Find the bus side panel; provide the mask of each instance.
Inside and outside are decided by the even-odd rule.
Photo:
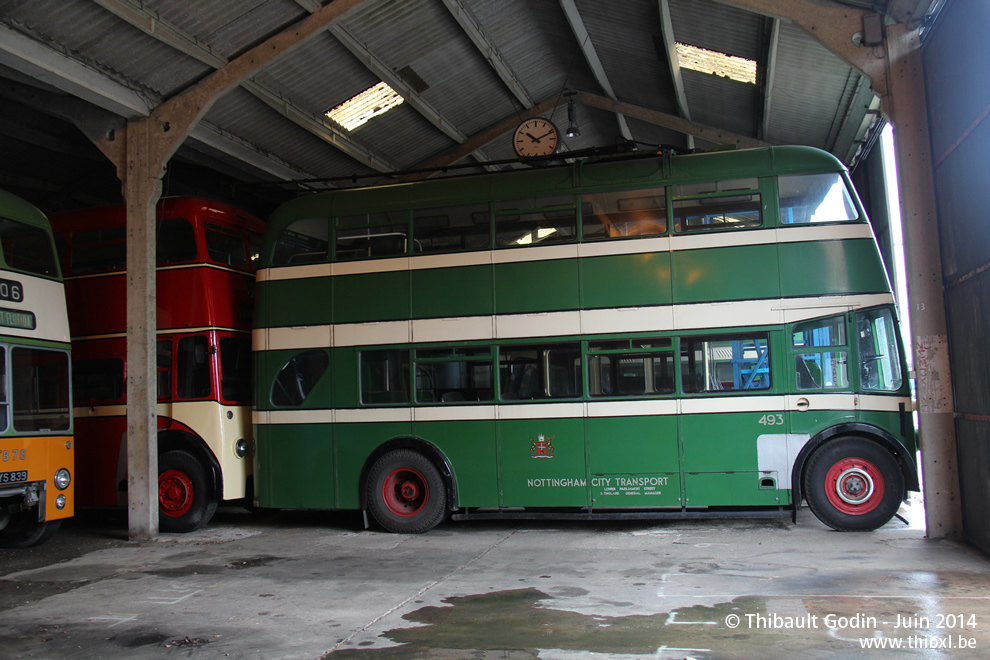
[[[674,304],[730,300],[746,300],[774,298],[780,298],[780,283],[777,266],[777,245],[765,245],[745,246],[675,251],[672,256],[673,288]],[[720,236],[729,236],[728,232]]]
[[[589,505],[586,468],[586,451],[584,418],[543,418],[539,419],[499,419],[498,424],[500,475],[503,507],[585,507]],[[531,405],[535,414],[544,405]]]
[[[411,422],[376,422],[337,423],[332,427],[336,450],[334,463],[329,456],[323,466],[336,465],[337,501],[336,508],[345,509],[360,509],[360,493],[364,485],[361,481],[362,470],[369,457],[376,448],[392,439],[401,438],[408,438],[413,435]],[[309,461],[310,465],[317,466],[322,464],[314,457],[303,454],[300,460]]]
[[[857,413],[859,421],[884,429],[900,441],[908,451],[913,463],[917,448],[913,433],[913,426],[907,430],[907,437],[900,432],[902,418],[900,412],[889,412],[862,410]],[[907,425],[914,425],[909,414],[905,418]]]
[[[405,320],[410,318],[410,274],[406,271],[340,276],[332,278],[333,296],[333,322],[337,324],[376,321]],[[294,299],[300,299],[293,294]]]
[[[680,453],[678,443],[677,416],[667,415],[625,417],[590,417],[587,421],[589,444],[589,467],[592,503],[595,508],[679,506],[681,502]]]
[[[126,278],[124,273],[81,280],[70,280],[65,283],[66,297],[71,334],[73,338],[112,333],[123,333],[126,328],[126,306],[122,304],[106,304],[110,301],[119,301],[126,300]],[[93,305],[100,305],[101,313],[92,313]]]
[[[705,413],[687,413],[680,416],[680,432],[682,440],[684,463],[685,504],[689,507],[731,505],[740,506],[777,505],[781,503],[777,485],[780,481],[780,474],[761,472],[758,465],[757,438],[766,432],[767,423],[761,423],[761,419],[772,417],[783,433],[784,425],[783,412],[755,410],[751,412]],[[745,407],[746,398],[737,398],[736,403]]]
[[[127,422],[125,416],[95,417],[76,416],[74,418],[77,469],[74,473],[75,481],[74,486],[78,504],[85,506],[114,506],[120,504],[118,500],[118,484],[121,478],[126,478],[126,456],[121,442],[126,432]],[[93,412],[98,412],[100,408],[94,408]],[[124,461],[124,467],[119,464]]]
[[[331,277],[303,279],[266,281],[258,282],[256,292],[258,300],[258,309],[264,311],[270,319],[277,319],[280,326],[294,326],[323,325],[331,323]],[[265,319],[258,318],[258,327],[267,327]]]
[[[188,319],[196,319],[196,325],[248,329],[252,320],[252,300],[251,289],[254,283],[253,278],[249,273],[234,272],[212,267],[197,267],[195,268],[159,269],[157,273],[157,324],[159,329],[182,327],[188,323]]]
[[[544,261],[501,264],[495,265],[495,304],[497,313],[502,314],[527,313],[578,309],[580,304],[579,295],[579,273],[577,259],[558,259]]]
[[[260,506],[282,508],[334,508],[334,482],[332,432],[329,424],[276,424],[272,425],[256,425],[255,451],[258,457],[256,463],[257,495]]]
[[[497,507],[499,503],[497,458],[495,440],[495,423],[492,419],[454,422],[446,421],[426,422],[418,421],[414,423],[414,435],[433,444],[447,459],[452,467],[457,487],[458,505],[462,507]]]
[[[791,411],[788,419],[792,433],[806,435],[810,438],[833,426],[854,421],[870,425],[886,431],[901,442],[911,457],[917,449],[910,434],[906,439],[901,432],[901,413],[892,411],[862,410],[857,411],[836,409],[813,410],[815,397],[806,397],[812,400],[812,408],[802,411]]]
[[[197,267],[195,268],[159,269],[157,273],[157,328],[164,329],[183,327],[186,323],[185,319],[196,319],[196,325],[247,328],[251,321],[251,306],[250,287],[254,285],[251,276],[245,273],[234,273],[215,268]],[[126,300],[126,273],[121,272],[108,275],[66,281],[66,297],[73,338],[124,332],[126,327],[126,310],[124,305],[104,305],[99,314],[93,311],[94,302]]]
[[[492,265],[428,269],[411,271],[412,311],[412,318],[434,318],[490,315],[494,313],[493,274]]]
[[[653,305],[669,305],[671,301],[671,266],[669,253],[646,253],[642,254],[588,258],[580,259],[582,309],[599,308],[634,307]]]
[[[824,295],[846,293],[873,293],[890,291],[887,278],[874,242],[865,240],[855,240],[785,243],[780,245],[781,292],[783,296]]]

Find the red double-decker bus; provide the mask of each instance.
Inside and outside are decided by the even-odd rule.
[[[264,224],[260,219],[226,204],[197,197],[164,198],[157,206],[157,318],[159,526],[163,532],[189,532],[209,521],[220,501],[245,498],[251,477],[251,341],[253,276]],[[80,506],[126,504],[127,465],[126,376],[126,207],[114,206],[52,215],[51,220],[64,270],[73,355],[73,395],[77,450],[77,502]]]

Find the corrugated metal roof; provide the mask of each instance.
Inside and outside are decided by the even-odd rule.
[[[618,100],[628,102],[666,112],[677,113],[676,95],[671,79],[668,60],[664,47],[659,14],[655,0],[639,0],[635,2],[603,3],[592,0],[583,0],[577,4],[583,20]]]
[[[657,0],[573,1],[577,15],[567,16],[561,2],[521,0],[366,0],[329,28],[257,71],[252,77],[262,88],[243,87],[220,98],[205,116],[218,130],[198,138],[197,149],[246,162],[230,176],[252,171],[290,178],[293,171],[331,177],[417,167],[499,123],[509,126],[528,111],[522,106],[557,97],[556,107],[543,113],[564,130],[568,125],[566,89],[602,95],[610,88],[618,101],[676,116],[679,108]],[[136,90],[150,107],[191,87],[214,70],[209,57],[232,58],[308,16],[322,4],[311,0],[246,0],[236,3],[183,0],[0,0],[0,28],[52,52],[47,82],[61,89],[79,90],[72,65],[94,72],[83,98],[104,109],[118,112],[122,99]],[[823,147],[845,160],[855,153],[870,95],[858,73],[793,24],[781,23],[774,79],[767,80],[772,18],[711,0],[668,0],[675,40],[758,62],[757,85],[681,69],[686,103],[692,121],[775,143],[799,143]],[[404,104],[349,133],[320,134],[322,113],[386,78],[414,90]],[[576,110],[581,136],[562,140],[568,150],[608,147],[623,139],[616,113],[577,104]],[[686,135],[630,116],[624,122],[633,140],[649,145],[661,143],[686,147]],[[0,59],[0,80],[15,89],[19,70],[29,76],[38,69],[16,50]],[[485,159],[512,159],[510,129],[477,147]],[[766,83],[773,89],[767,132],[763,135]],[[347,142],[346,152],[332,145]]]
[[[769,128],[766,139],[774,143],[808,145],[829,150],[829,137],[849,105],[850,80],[860,74],[816,41],[810,39],[805,31],[789,23],[781,23]],[[860,119],[866,113],[864,108],[859,114]]]

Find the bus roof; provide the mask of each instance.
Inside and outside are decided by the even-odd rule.
[[[45,215],[36,207],[30,203],[13,194],[0,189],[0,207],[3,215],[11,219],[48,230],[49,226],[49,222]]]
[[[585,188],[620,187],[648,183],[699,181],[771,175],[845,171],[844,165],[832,155],[817,148],[802,146],[774,146],[774,147],[677,155],[638,154],[580,160],[568,165],[537,167],[506,172],[478,174],[376,186],[335,190],[303,195],[280,206],[269,219],[269,232],[279,232],[286,222],[303,217],[322,217],[411,208],[426,208],[459,202],[515,199],[534,194],[566,193]]]
[[[159,220],[168,216],[189,215],[203,211],[213,211],[220,219],[230,219],[231,224],[260,232],[264,232],[264,222],[255,216],[231,205],[207,198],[191,196],[163,197],[156,206]],[[126,206],[122,204],[83,209],[51,214],[52,229],[57,233],[63,233],[79,228],[91,229],[124,226],[126,222]]]

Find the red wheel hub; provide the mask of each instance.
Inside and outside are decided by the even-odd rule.
[[[829,501],[837,510],[849,515],[863,515],[872,511],[878,507],[883,499],[885,488],[883,475],[873,463],[862,458],[851,457],[840,460],[829,469],[825,482],[825,492]]]
[[[159,477],[159,498],[160,512],[171,517],[178,517],[184,515],[191,509],[194,499],[194,486],[188,475],[180,470],[171,469],[162,473]]]
[[[423,509],[429,497],[429,491],[425,480],[419,472],[410,468],[399,468],[388,474],[383,483],[382,490],[382,498],[389,511],[396,515],[406,517],[413,516]]]

